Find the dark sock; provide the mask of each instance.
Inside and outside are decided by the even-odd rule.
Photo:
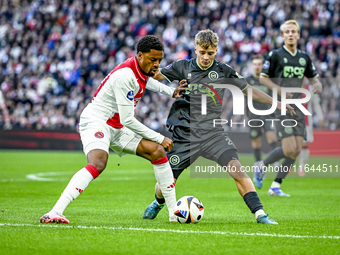
[[[155,192],[155,197],[159,205],[160,204],[161,205],[165,203],[165,199],[163,198],[158,198]]]
[[[260,161],[261,159],[261,149],[260,148],[258,149],[254,149],[254,154],[256,161]]]
[[[271,164],[285,157],[285,155],[284,155],[282,147],[277,147],[276,149],[272,150],[268,156],[263,160],[264,165],[267,166],[270,164]]]
[[[256,213],[255,212],[262,209],[263,211],[263,207],[261,202],[256,192],[247,192],[243,197],[244,200],[248,207],[251,211],[252,213]]]
[[[280,185],[285,177],[286,177],[295,161],[296,160],[289,157],[286,157],[282,163],[280,170],[277,175],[274,181],[280,183]]]
[[[273,142],[269,144],[271,148],[271,150],[273,150],[277,148],[277,142]]]

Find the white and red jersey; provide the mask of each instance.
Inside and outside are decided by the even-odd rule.
[[[172,97],[174,89],[167,86],[143,74],[140,69],[137,61],[137,57],[133,57],[128,59],[116,67],[104,78],[93,97],[91,102],[84,110],[81,115],[81,118],[101,119],[114,128],[119,129],[125,126],[146,139],[154,141],[160,144],[163,140],[164,136],[150,129],[134,118],[134,109],[142,97],[146,88]]]

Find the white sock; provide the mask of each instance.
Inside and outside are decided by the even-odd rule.
[[[153,164],[155,176],[158,183],[160,187],[166,203],[169,213],[169,217],[173,216],[174,214],[175,207],[176,201],[176,197],[174,179],[170,164],[169,163],[167,157],[165,156],[164,158],[154,161],[150,162]]]
[[[257,217],[261,215],[265,215],[265,214],[264,210],[261,209],[255,212],[255,219],[259,218]]]
[[[271,185],[271,188],[280,188],[281,184],[277,182],[273,181]]]
[[[78,171],[71,179],[55,205],[51,211],[61,214],[63,214],[64,211],[68,205],[82,193],[92,180],[94,180],[99,174],[98,170],[94,167],[91,165],[87,165],[87,166]]]
[[[304,169],[309,157],[309,149],[307,148],[302,148],[302,149],[299,156],[299,166],[303,167],[301,168]]]

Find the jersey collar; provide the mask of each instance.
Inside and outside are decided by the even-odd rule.
[[[204,69],[198,64],[197,59],[196,57],[196,63],[198,67],[202,70],[208,70],[215,62],[215,58],[212,63],[209,67],[208,67]]]
[[[283,47],[288,53],[294,57],[294,55],[295,57],[298,51],[298,50],[297,48],[294,54],[290,51],[287,49],[285,45],[283,45]]]
[[[148,80],[148,76],[143,74],[141,70],[140,69],[139,64],[138,66],[137,56],[135,56],[134,59],[134,63],[135,69],[140,79],[145,82],[146,81]]]

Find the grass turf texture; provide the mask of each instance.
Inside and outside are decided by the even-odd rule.
[[[258,191],[266,212],[280,225],[267,225],[257,224],[240,196],[232,179],[192,179],[188,169],[183,173],[176,186],[177,198],[187,195],[197,196],[205,205],[205,215],[199,224],[188,224],[169,223],[167,210],[163,209],[155,220],[142,220],[144,209],[153,201],[155,179],[152,167],[148,161],[129,155],[120,158],[114,154],[110,154],[107,170],[96,180],[66,209],[65,214],[70,221],[70,225],[39,224],[39,218],[50,210],[74,173],[86,164],[86,159],[82,152],[16,151],[0,151],[1,180],[0,180],[0,254],[177,254],[340,254],[340,179],[289,178],[283,185],[285,191],[293,196],[289,198],[268,197],[267,191],[272,180],[264,179],[264,188]],[[339,164],[339,159],[312,157],[308,163],[315,164]],[[253,165],[253,155],[239,155],[243,165]],[[46,182],[26,178],[30,174],[30,178],[48,178]],[[332,238],[321,238],[328,235]]]

